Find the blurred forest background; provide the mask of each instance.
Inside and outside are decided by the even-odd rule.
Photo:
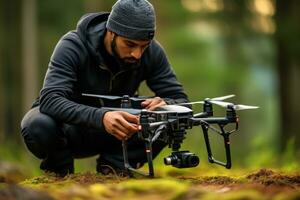
[[[156,10],[157,18],[157,31],[156,38],[164,47],[180,82],[184,85],[191,101],[198,101],[208,97],[213,97],[231,94],[237,95],[231,102],[260,106],[259,110],[240,111],[240,128],[238,132],[232,135],[232,143],[233,167],[278,167],[288,170],[299,170],[300,154],[300,135],[299,131],[300,97],[299,89],[300,83],[300,3],[294,0],[151,0]],[[76,24],[82,15],[89,12],[109,11],[115,0],[0,0],[0,138],[0,162],[8,161],[21,165],[30,173],[34,174],[39,173],[38,168],[39,162],[28,152],[23,143],[20,134],[20,123],[23,116],[29,109],[34,99],[38,96],[51,54],[57,42],[65,33],[76,28]],[[201,165],[207,165],[206,152],[201,129],[195,128],[188,133],[183,149],[188,149],[200,155],[202,159]],[[212,135],[213,147],[217,157],[223,157],[223,139]],[[84,160],[78,162],[78,170],[95,170],[94,161]],[[141,89],[141,95],[149,95],[150,91],[142,84]],[[217,115],[224,116],[225,109],[214,107]],[[195,111],[201,111],[201,106],[195,105]],[[170,150],[166,149],[162,155],[168,154]],[[156,163],[162,163],[162,159],[157,159]]]

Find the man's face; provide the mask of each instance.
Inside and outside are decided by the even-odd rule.
[[[134,40],[130,39],[114,34],[113,39],[111,43],[111,47],[112,51],[113,54],[121,65],[127,66],[131,66],[139,64],[142,55],[145,50],[149,45],[151,41],[149,40]]]

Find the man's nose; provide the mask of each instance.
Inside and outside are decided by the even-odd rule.
[[[131,52],[131,56],[132,56],[136,59],[140,59],[142,55],[143,51],[142,48],[136,47],[138,48],[136,48]]]

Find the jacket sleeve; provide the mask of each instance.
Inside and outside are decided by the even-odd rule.
[[[155,44],[151,47],[149,55],[150,57],[150,64],[148,67],[147,73],[146,82],[150,89],[154,92],[156,96],[163,98],[167,104],[174,104],[179,103],[188,102],[188,98],[182,86],[178,81],[174,72],[169,62],[163,49],[157,41],[153,41]]]
[[[83,57],[87,54],[82,43],[73,41],[79,38],[73,38],[77,35],[70,33],[60,40],[55,48],[50,60],[49,66],[44,80],[44,84],[40,94],[40,112],[44,113],[51,116],[57,120],[67,123],[87,126],[103,130],[102,118],[106,111],[100,108],[91,107],[73,102],[71,98],[74,92],[74,87],[77,81],[77,72],[78,68],[82,63]]]

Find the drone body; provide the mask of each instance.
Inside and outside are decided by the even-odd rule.
[[[165,141],[172,150],[171,155],[164,158],[164,163],[179,168],[183,168],[194,167],[198,165],[200,160],[198,156],[188,151],[180,151],[181,144],[185,138],[186,132],[189,129],[193,128],[194,126],[201,127],[204,136],[209,162],[223,166],[229,169],[231,168],[231,161],[230,144],[229,135],[238,130],[238,118],[236,114],[236,110],[254,109],[259,108],[255,106],[237,105],[227,102],[223,102],[223,100],[233,97],[235,95],[230,95],[214,98],[207,98],[203,101],[192,102],[175,105],[167,105],[160,107],[153,111],[148,111],[144,109],[136,109],[132,108],[132,104],[139,104],[147,98],[143,97],[141,98],[135,97],[129,97],[127,94],[122,97],[118,96],[112,96],[89,94],[81,94],[84,96],[112,100],[120,100],[120,108],[105,107],[106,110],[117,111],[115,110],[123,111],[140,116],[140,120],[141,130],[137,133],[140,140],[144,141],[148,165],[148,173],[142,172],[130,166],[127,151],[127,142],[122,140],[124,163],[125,169],[131,172],[135,172],[150,177],[154,177],[154,170],[152,156],[152,143],[157,140]],[[222,162],[214,158],[211,149],[208,133],[209,129],[223,137],[226,156],[226,162]],[[226,116],[222,117],[213,117],[213,104],[215,104],[226,108]],[[203,112],[194,114],[192,109],[184,106],[199,104],[203,104]],[[225,131],[224,127],[231,123],[236,124],[235,129],[229,131]],[[219,127],[214,127],[215,124]]]

